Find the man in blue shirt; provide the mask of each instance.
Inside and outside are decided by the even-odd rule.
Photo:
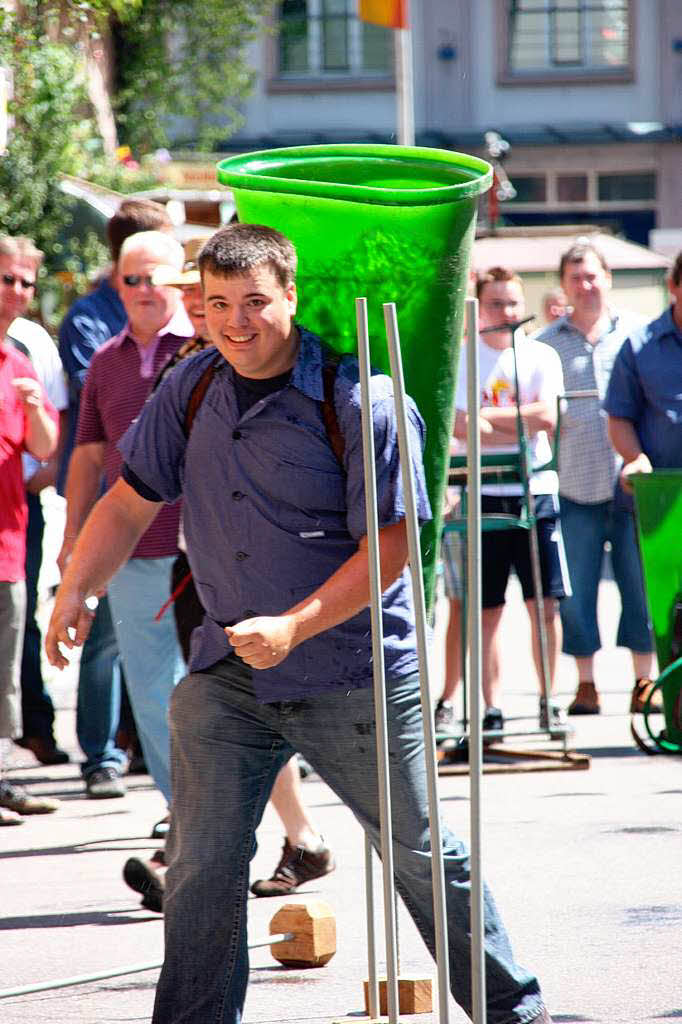
[[[376,846],[379,842],[367,549],[358,363],[347,356],[335,370],[332,404],[343,451],[332,441],[323,382],[329,363],[321,340],[296,325],[295,251],[286,238],[269,228],[236,224],[215,234],[200,256],[208,332],[219,354],[209,350],[187,360],[172,372],[121,441],[124,475],[94,509],[80,537],[60,590],[47,639],[48,656],[57,667],[67,663],[58,646],[81,644],[88,628],[87,595],[104,585],[158,511],[159,505],[183,495],[188,555],[206,618],[191,640],[190,674],[176,689],[171,704],[173,802],[166,903],[166,958],[156,994],[155,1024],[240,1024],[247,985],[246,897],[256,829],[278,771],[297,749],[354,812]],[[428,947],[434,946],[427,806],[413,605],[406,572],[407,544],[391,381],[377,374],[372,382],[390,753],[393,764],[394,850],[396,879]],[[537,980],[514,962],[509,941],[491,898],[486,896],[489,1024],[549,1024]],[[466,848],[445,828],[443,836],[453,995],[467,1011],[471,1010],[469,947],[469,863]],[[414,454],[420,520],[430,518],[421,458]],[[187,406],[212,362],[207,390],[188,430]],[[424,423],[412,404],[409,413],[414,453],[423,449]]]
[[[624,343],[616,357],[604,404],[608,417],[609,436],[614,447],[624,460],[620,479],[625,491],[632,493],[628,477],[635,473],[649,472],[657,468],[682,468],[682,252],[676,257],[669,281],[672,304],[662,315],[631,335]]]

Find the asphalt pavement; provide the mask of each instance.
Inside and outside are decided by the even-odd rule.
[[[614,1024],[682,1020],[682,898],[680,887],[682,856],[682,760],[678,757],[646,757],[636,749],[629,735],[628,703],[633,676],[627,652],[608,646],[614,635],[619,602],[612,583],[602,583],[600,610],[606,645],[597,662],[604,709],[599,717],[574,720],[573,748],[591,755],[590,770],[485,776],[483,787],[483,864],[520,962],[538,974],[554,1021]],[[58,709],[58,739],[74,758],[71,764],[45,769],[26,751],[14,748],[9,775],[35,792],[59,796],[63,804],[54,815],[28,818],[22,827],[0,829],[0,990],[162,960],[163,918],[140,907],[138,898],[123,882],[120,871],[127,856],[149,854],[159,845],[148,836],[166,807],[147,776],[129,776],[126,798],[100,801],[85,799],[78,767],[79,753],[75,737],[75,668],[60,675],[49,669],[49,684]],[[337,917],[338,952],[325,968],[287,971],[273,960],[267,948],[254,950],[244,1023],[327,1022],[363,1016],[362,978],[366,977],[363,836],[351,813],[315,775],[304,783],[304,795],[318,826],[337,856],[338,870],[287,900],[324,899]],[[157,969],[116,978],[0,1000],[2,1024],[106,1024],[150,1021]],[[514,585],[504,619],[505,711],[517,726],[537,713],[537,700],[525,610]],[[401,974],[435,977],[435,969],[403,907],[398,914]],[[445,821],[464,838],[469,830],[469,779],[458,776],[440,778],[440,793]],[[269,807],[259,831],[252,877],[268,877],[278,859],[283,836],[277,817]],[[262,937],[283,899],[250,899],[248,932],[253,940]],[[562,657],[557,696],[567,705],[576,685],[572,664]],[[434,681],[438,687],[443,620],[440,614],[434,648]],[[428,1024],[438,1018],[436,1012],[400,1019]],[[452,1002],[451,1024],[468,1019]],[[379,868],[375,865],[377,904],[381,905]]]

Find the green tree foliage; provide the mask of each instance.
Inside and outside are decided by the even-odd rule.
[[[85,43],[94,37],[114,31],[119,92],[112,97],[112,106],[119,115],[122,138],[138,156],[167,142],[166,126],[169,117],[188,117],[196,125],[204,145],[209,139],[226,138],[239,121],[236,106],[252,86],[253,74],[245,64],[242,46],[255,37],[272,0],[14,0],[13,4],[0,2],[0,63],[11,71],[13,92],[10,108],[11,124],[7,151],[0,159],[0,232],[29,235],[46,254],[43,276],[54,285],[58,271],[69,288],[83,288],[85,273],[106,262],[107,252],[92,233],[74,232],[74,207],[58,188],[60,173],[84,177],[121,192],[150,187],[150,178],[127,170],[106,159],[87,95]],[[54,318],[58,317],[69,294],[53,296]]]
[[[246,62],[244,48],[262,32],[264,20],[273,8],[275,0],[141,0],[134,17],[125,17],[114,27],[117,46],[117,113],[122,137],[137,155],[167,144],[169,119],[187,119],[193,139],[199,148],[211,151],[218,141],[227,139],[242,123],[239,105],[253,87],[255,73]]]

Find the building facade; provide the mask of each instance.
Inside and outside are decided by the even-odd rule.
[[[500,212],[505,223],[542,225],[569,221],[601,225],[646,245],[650,229],[682,228],[682,2],[678,0],[411,0],[416,142],[485,155],[484,133],[496,130],[511,146],[504,166],[517,194]],[[226,152],[284,145],[344,141],[395,141],[396,106],[392,31],[358,22],[355,0],[282,0],[274,16],[272,30],[251,47],[250,59],[259,76],[254,93],[243,108],[244,126],[225,146]]]

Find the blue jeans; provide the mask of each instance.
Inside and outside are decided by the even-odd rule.
[[[121,697],[121,681],[120,662],[108,598],[104,596],[100,599],[90,632],[83,647],[78,682],[76,727],[78,740],[86,758],[80,769],[86,778],[96,770],[109,766],[121,772],[127,763],[126,754],[116,746],[115,737],[119,721]]]
[[[378,851],[380,845],[373,696],[371,689],[335,692],[306,700],[259,704],[254,696],[249,669],[230,657],[205,672],[190,674],[176,689],[171,702],[173,813],[167,849],[169,861],[164,902],[166,955],[157,990],[153,1022],[159,1024],[241,1024],[249,969],[246,922],[249,863],[255,851],[255,834],[277,773],[294,752],[298,750],[353,812]],[[417,679],[413,676],[388,684],[388,722],[392,780],[393,831],[396,884],[429,950],[435,949],[430,853],[422,723]],[[542,1011],[542,1000],[537,979],[514,962],[509,941],[490,893],[485,891],[485,916],[488,1020],[490,1024],[528,1023]],[[466,847],[444,827],[443,838],[452,993],[466,1012],[471,1013],[469,916],[469,861]]]
[[[622,608],[616,644],[641,653],[654,650],[633,515],[630,510],[616,508],[613,501],[594,504],[576,503],[562,496],[560,500],[562,529],[573,594],[559,603],[563,630],[563,652],[576,657],[591,657],[601,646],[597,616],[597,600],[603,560],[605,541],[610,541],[614,576],[620,593]]]
[[[167,714],[170,697],[175,685],[186,674],[186,666],[179,646],[173,614],[168,610],[158,623],[154,617],[168,597],[174,557],[158,558],[133,558],[120,568],[109,584],[109,595],[114,625],[126,677],[126,683],[141,744],[149,771],[166,800],[170,801],[169,735]]]

